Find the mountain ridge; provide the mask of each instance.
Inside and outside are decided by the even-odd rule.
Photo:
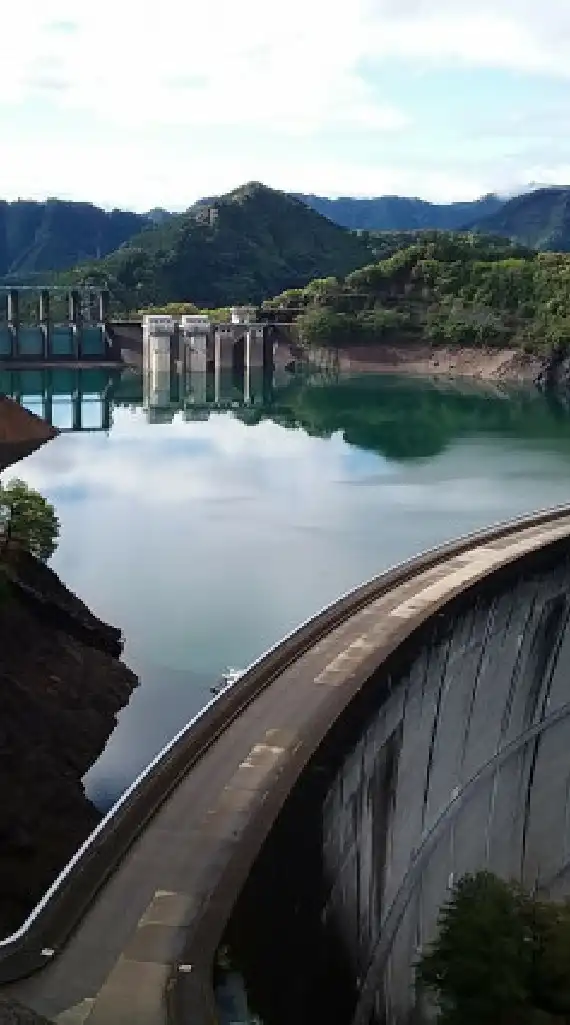
[[[15,275],[25,276],[33,273],[57,271],[98,256],[103,257],[116,249],[150,220],[146,215],[115,209],[107,211],[90,203],[53,199],[42,202],[27,200],[8,201],[0,199],[0,278]]]
[[[475,200],[438,204],[415,197],[388,195],[366,198],[346,197],[330,198],[311,194],[293,193],[296,197],[313,209],[344,227],[353,230],[389,231],[406,230],[461,230],[469,220],[475,220],[496,212],[505,202],[492,192]]]
[[[468,230],[508,238],[539,250],[570,251],[570,188],[561,186],[535,187],[506,201],[493,194],[471,201],[437,205],[415,197],[386,196],[373,199],[342,197],[336,199],[284,192],[251,181],[222,196],[201,198],[180,214],[157,207],[144,214],[118,210],[106,211],[92,204],[50,199],[42,203],[28,200],[0,201],[0,281],[38,282],[42,275],[95,276],[94,284],[114,277],[125,300],[138,304],[187,299],[213,306],[260,300],[287,287],[301,287],[313,278],[350,272],[373,256],[387,255],[406,244],[414,243],[424,232]]]
[[[536,188],[528,193],[511,198],[494,213],[468,225],[471,230],[512,239],[539,251],[570,252],[570,187],[564,186]]]
[[[345,274],[371,261],[371,251],[367,243],[286,193],[271,189],[258,182],[249,182],[214,200],[200,200],[184,213],[172,216],[159,225],[147,226],[105,259],[75,269],[75,279],[96,284],[106,281],[125,309],[134,309],[146,304],[190,301],[200,306],[213,308],[241,302],[256,302],[287,287],[300,287],[314,278]]]

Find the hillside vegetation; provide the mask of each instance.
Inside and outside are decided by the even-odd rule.
[[[106,211],[92,204],[60,200],[0,202],[0,279],[24,283],[46,281],[46,275],[78,267],[92,271],[99,280],[107,274],[125,298],[137,288],[146,302],[191,299],[213,306],[245,300],[252,301],[285,288],[303,284],[312,276],[344,272],[358,266],[362,251],[357,242],[366,244],[378,260],[422,238],[426,232],[468,230],[505,237],[542,251],[570,251],[570,189],[555,187],[541,188],[505,202],[492,194],[473,201],[438,204],[403,196],[382,196],[370,199],[343,197],[336,199],[312,195],[290,196],[251,182],[226,196],[203,198],[182,215],[157,207],[143,214],[120,210]],[[326,235],[322,218],[359,236],[352,243],[338,233]],[[191,274],[200,295],[188,295]],[[323,251],[330,249],[330,261],[324,266]],[[309,214],[321,214],[319,222]]]
[[[23,201],[10,202],[0,201],[0,278],[12,275],[20,279],[37,273],[64,269],[89,259],[106,255],[116,249],[149,222],[144,215],[118,210],[108,212],[88,203],[70,202],[51,199],[45,202]]]
[[[570,258],[560,254],[538,254],[500,239],[467,234],[453,236],[434,233],[378,262],[352,272],[342,280],[334,277],[313,281],[303,289],[290,290],[262,305],[266,315],[296,320],[301,335],[308,343],[345,345],[365,342],[427,340],[439,343],[522,346],[529,351],[545,351],[570,345]]]
[[[303,286],[316,276],[343,275],[369,262],[372,254],[366,242],[334,224],[292,197],[257,183],[250,183],[225,196],[197,204],[185,213],[167,218],[163,223],[145,229],[111,256],[75,270],[74,280],[108,283],[115,299],[124,309],[134,310],[149,304],[190,301],[204,307],[220,307],[234,303],[258,302],[286,287]]]

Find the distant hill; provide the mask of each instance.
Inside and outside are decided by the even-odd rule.
[[[490,194],[474,201],[456,202],[448,204],[435,204],[421,199],[396,196],[382,196],[368,199],[345,197],[334,199],[313,195],[295,194],[297,198],[319,213],[345,228],[378,231],[409,231],[430,229],[455,230],[463,228],[468,222],[478,220],[493,214],[501,209],[503,202],[498,196]]]
[[[161,224],[146,228],[107,258],[76,269],[74,280],[107,281],[123,306],[132,309],[146,305],[188,300],[200,306],[213,308],[241,302],[257,302],[286,288],[301,287],[313,278],[345,274],[371,261],[371,250],[362,239],[334,224],[293,197],[258,183],[249,183],[226,195],[209,201],[202,200],[183,214],[173,215]]]
[[[108,212],[92,204],[50,199],[44,202],[21,200],[13,202],[0,201],[0,278],[9,275],[25,276],[39,272],[59,270],[98,256],[104,256],[114,250],[149,222],[147,216],[119,210]]]
[[[278,192],[254,182],[223,196],[203,198],[181,215],[157,207],[142,214],[119,210],[107,211],[91,204],[52,199],[42,202],[22,200],[10,203],[0,200],[0,280],[41,281],[46,274],[80,267],[79,278],[88,273],[98,282],[110,278],[124,303],[133,305],[188,299],[212,307],[234,301],[256,301],[289,288],[301,287],[313,278],[346,273],[368,262],[371,254],[378,259],[389,256],[405,245],[417,242],[425,231],[453,231],[467,229],[509,238],[539,250],[570,251],[570,188],[529,186],[524,193],[510,199],[491,194],[472,201],[437,205],[417,198],[385,196],[370,199],[326,197]]]
[[[145,216],[149,221],[155,224],[162,224],[173,216],[172,212],[160,207],[156,207],[147,212]]]
[[[540,189],[515,197],[504,203],[500,209],[491,215],[474,221],[469,227],[477,231],[506,237],[538,250],[566,252],[570,252],[570,187],[552,187]]]

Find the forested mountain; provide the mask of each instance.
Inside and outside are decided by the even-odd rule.
[[[489,216],[475,220],[471,226],[478,231],[507,237],[539,250],[565,252],[570,251],[570,188],[552,187],[537,190],[511,199]]]
[[[209,307],[238,302],[257,302],[287,288],[302,287],[315,277],[341,276],[371,261],[386,258],[410,244],[420,244],[429,231],[452,232],[458,228],[507,238],[539,250],[570,251],[570,188],[543,187],[504,202],[492,194],[473,202],[438,204],[399,196],[365,199],[294,196],[251,182],[224,196],[203,198],[184,213],[176,215],[158,207],[145,214],[116,210],[108,212],[91,204],[50,199],[42,203],[24,200],[11,203],[0,201],[0,279],[24,282],[65,270],[65,280],[108,281],[124,308],[139,308],[143,305],[186,300]]]
[[[286,287],[302,286],[315,277],[345,274],[371,261],[372,252],[364,240],[334,224],[293,197],[258,183],[249,183],[224,196],[198,203],[183,214],[173,215],[160,224],[147,227],[117,251],[106,258],[76,269],[73,280],[109,283],[116,300],[126,309],[137,309],[144,305],[188,300],[204,307],[216,307],[234,303],[258,302]]]
[[[149,222],[147,216],[120,210],[106,211],[91,204],[50,199],[44,202],[21,200],[13,202],[0,201],[0,277],[11,275],[22,277],[39,272],[59,270],[99,256],[104,256],[116,249]]]
[[[435,204],[421,199],[398,196],[382,196],[374,198],[361,198],[343,197],[335,199],[314,195],[296,194],[297,197],[313,209],[342,226],[352,229],[391,231],[409,231],[427,229],[456,230],[462,228],[468,223],[495,213],[503,206],[503,201],[495,195],[484,196],[477,200],[444,204]]]

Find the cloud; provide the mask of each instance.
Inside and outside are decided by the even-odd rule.
[[[324,0],[291,0],[285,13],[259,0],[244,0],[238,6],[230,0],[218,0],[215,18],[207,5],[179,5],[177,0],[163,0],[159,23],[169,28],[163,35],[157,27],[156,13],[151,7],[133,18],[129,5],[103,0],[96,6],[83,4],[70,15],[65,0],[53,0],[50,21],[40,25],[32,15],[36,0],[24,0],[22,5],[7,14],[8,29],[15,38],[26,37],[26,48],[15,47],[0,66],[0,93],[9,102],[27,95],[34,84],[34,70],[39,58],[49,61],[72,86],[61,102],[64,108],[90,111],[121,124],[189,126],[199,129],[206,126],[242,125],[246,128],[277,128],[281,134],[305,134],[327,125],[363,125],[379,131],[398,129],[408,124],[405,115],[376,94],[358,73],[366,24],[362,0],[356,0],[350,20],[340,7],[337,14]],[[61,27],[73,24],[73,40]]]
[[[61,33],[66,35],[70,35],[77,31],[79,26],[76,21],[69,19],[62,19],[49,22],[45,25],[46,32]]]
[[[22,0],[3,12],[3,37],[26,42],[7,48],[0,65],[0,130],[10,124],[11,154],[0,170],[0,196],[52,194],[144,209],[158,204],[182,209],[200,195],[225,191],[251,178],[279,188],[335,194],[417,194],[436,200],[465,198],[533,179],[557,181],[570,161],[566,95],[560,95],[551,111],[545,108],[544,88],[564,90],[570,74],[570,6],[566,0],[369,0],[352,0],[349,8],[319,0],[291,0],[285,11],[262,0],[216,0],[215,5],[180,5],[177,0],[161,0],[159,22],[155,9],[140,7],[135,19],[127,2],[53,0],[43,22],[35,0]],[[498,85],[496,105],[483,76],[499,73],[537,82],[539,95],[503,99]],[[428,105],[429,84],[447,73],[447,79]],[[37,151],[49,142],[51,159],[38,164]],[[454,75],[462,75],[461,89],[456,89]]]
[[[0,94],[9,102],[30,90],[38,60],[48,61],[72,87],[61,102],[124,123],[166,123],[199,127],[209,125],[277,126],[282,133],[303,133],[328,125],[360,124],[382,131],[405,128],[409,117],[387,98],[378,95],[361,70],[363,60],[378,63],[390,59],[509,69],[570,77],[570,8],[565,0],[547,0],[539,5],[533,0],[423,0],[353,0],[349,9],[320,0],[291,0],[285,11],[259,0],[217,0],[215,11],[208,5],[180,5],[177,0],[162,0],[159,23],[169,28],[162,34],[153,8],[140,9],[134,19],[129,5],[103,0],[98,5],[52,0],[49,20],[39,20],[36,0],[23,0],[3,13],[4,36],[26,39],[26,46],[9,48],[0,67]]]
[[[374,3],[377,13],[369,38],[370,48],[379,56],[402,57],[430,61],[459,63],[473,67],[491,67],[570,78],[568,55],[570,44],[570,7],[565,0],[546,0],[539,4],[534,0],[466,0],[460,3],[455,0],[380,0]]]

